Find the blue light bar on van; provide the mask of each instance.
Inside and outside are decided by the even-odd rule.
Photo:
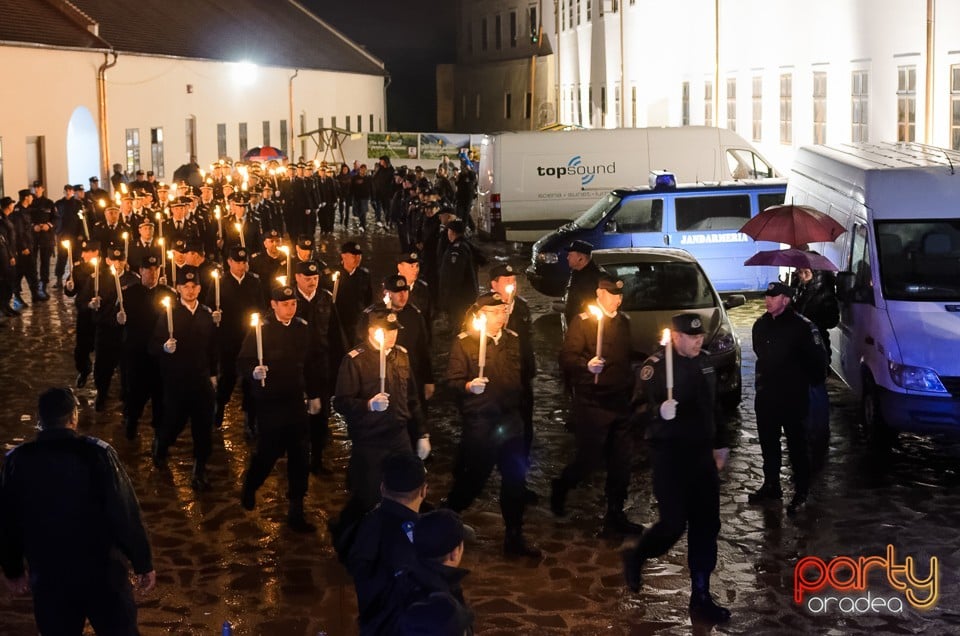
[[[649,185],[651,189],[675,189],[677,186],[676,179],[674,174],[664,170],[656,170],[650,172],[649,179]]]

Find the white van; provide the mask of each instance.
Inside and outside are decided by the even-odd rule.
[[[485,136],[481,142],[479,172],[478,225],[482,234],[496,240],[533,241],[579,216],[601,193],[621,187],[645,185],[652,170],[670,171],[679,183],[715,183],[723,181],[775,178],[778,173],[743,137],[727,129],[697,126],[690,127],[602,129],[544,132],[506,132]]]
[[[837,220],[848,230],[834,242],[811,245],[839,266],[840,325],[831,332],[834,369],[861,398],[864,430],[877,441],[887,440],[892,430],[960,432],[960,173],[960,153],[918,144],[877,143],[829,147],[817,146],[800,148],[788,179],[786,200],[816,208]]]

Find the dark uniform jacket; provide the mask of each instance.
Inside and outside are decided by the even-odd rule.
[[[676,418],[668,421],[661,419],[659,412],[660,405],[667,400],[665,351],[662,347],[645,361],[638,374],[637,395],[642,395],[646,402],[648,412],[652,418],[647,428],[646,437],[654,443],[675,444],[721,448],[728,447],[727,430],[721,415],[718,419],[715,406],[716,388],[716,373],[707,355],[701,352],[696,358],[688,358],[673,352],[673,366],[674,380],[673,399],[677,401]]]
[[[253,255],[249,262],[249,271],[257,275],[260,283],[262,297],[261,304],[268,308],[271,289],[279,284],[275,279],[280,276],[287,276],[287,257],[281,251],[275,259],[264,250]],[[287,281],[290,285],[296,281]]]
[[[218,330],[218,341],[222,349],[233,349],[238,352],[246,334],[250,329],[250,315],[260,311],[263,301],[262,292],[258,275],[247,272],[239,282],[228,270],[222,274],[220,282],[220,300],[221,320]],[[215,287],[212,283],[207,290],[204,303],[209,307],[215,308]]]
[[[498,342],[488,334],[484,375],[489,381],[484,392],[478,395],[468,392],[465,385],[479,375],[479,336],[475,333],[463,331],[454,339],[449,358],[445,381],[449,389],[455,393],[466,426],[485,426],[490,433],[495,426],[501,427],[502,440],[521,435],[522,425],[518,412],[521,396],[521,374],[522,364],[518,334],[504,327]]]
[[[348,274],[341,265],[336,271],[340,271],[336,299],[336,305],[345,335],[349,339],[348,346],[355,344],[359,340],[356,340],[357,327],[364,309],[372,303],[373,295],[371,277],[368,269],[362,266],[357,267],[352,274]]]
[[[423,418],[416,385],[406,350],[398,345],[387,353],[385,392],[390,395],[387,411],[375,412],[369,410],[368,401],[380,391],[379,366],[379,351],[365,344],[352,349],[343,359],[338,375],[333,403],[335,408],[347,421],[349,438],[355,443],[359,442],[368,445],[390,447],[403,440],[409,446],[408,422],[414,422],[418,438],[423,428]]]
[[[115,225],[110,225],[103,221],[97,221],[90,230],[94,239],[100,241],[100,251],[101,257],[105,257],[108,249],[111,245],[123,246],[122,233],[127,232],[132,236],[136,235],[137,229],[129,227],[118,221]]]
[[[255,380],[250,382],[250,389],[254,398],[261,402],[298,403],[302,409],[306,389],[305,374],[305,367],[310,349],[311,334],[306,321],[294,316],[287,326],[278,321],[274,314],[264,317],[261,328],[263,355],[263,364],[268,367],[267,376],[263,383]],[[255,329],[250,328],[244,340],[237,361],[238,371],[241,377],[250,377],[255,366],[259,364]]]
[[[82,203],[74,197],[62,198],[55,203],[56,217],[56,224],[55,231],[57,235],[63,235],[73,240],[82,235],[82,225],[78,215],[82,210]]]
[[[788,307],[776,318],[767,312],[752,325],[753,347],[757,357],[756,366],[756,391],[758,401],[763,400],[779,408],[806,412],[809,401],[809,387],[824,382],[826,374],[826,350],[815,325],[795,312],[792,307]]]
[[[415,603],[425,602],[433,595],[443,594],[453,601],[453,616],[447,616],[444,625],[456,624],[456,629],[463,628],[462,636],[469,636],[474,633],[472,627],[475,615],[466,603],[462,589],[462,581],[470,573],[466,569],[448,566],[438,561],[420,559],[416,565],[402,572],[397,575],[397,602],[400,606],[399,624],[401,629],[410,624]],[[412,621],[419,627],[424,619],[418,617]]]
[[[513,304],[507,326],[511,330],[517,333],[520,342],[521,352],[521,359],[524,365],[520,375],[525,386],[529,385],[536,374],[536,362],[533,348],[532,317],[527,301],[521,297],[515,296],[513,300]]]
[[[169,297],[172,303],[177,302],[174,290],[165,286],[157,285],[152,288],[145,287],[141,282],[124,289],[124,301],[127,318],[126,323],[123,328],[123,338],[124,350],[127,355],[146,354],[153,331],[159,318],[163,316],[165,321],[165,309],[160,302],[163,297]]]
[[[584,311],[586,306],[596,298],[596,291],[599,278],[604,270],[591,260],[580,270],[572,271],[566,289],[566,303],[564,312],[568,325],[573,321],[575,316]]]
[[[340,331],[339,319],[332,298],[332,293],[318,286],[312,299],[308,300],[298,289],[296,293],[297,303],[297,317],[307,322],[310,333],[310,347],[306,369],[307,391],[308,397],[328,397],[319,393],[331,389],[331,377],[334,370],[331,361],[341,359],[344,353],[343,338]]]
[[[458,322],[463,319],[463,314],[470,305],[476,300],[478,292],[478,282],[472,247],[462,239],[458,239],[447,248],[440,263],[439,274],[439,301],[443,309],[449,313],[452,321]]]
[[[188,387],[192,389],[209,386],[210,378],[217,374],[217,352],[213,321],[210,308],[200,303],[192,314],[179,300],[173,304],[173,314],[174,336],[177,342],[176,351],[172,354],[165,353],[162,348],[169,336],[166,314],[166,310],[158,317],[151,340],[149,352],[158,358],[164,380],[165,386]]]
[[[114,449],[106,442],[65,429],[39,431],[36,440],[22,444],[7,454],[0,477],[0,563],[7,579],[16,579],[24,574],[24,557],[30,568],[31,578],[42,585],[46,579],[74,579],[85,585],[96,584],[98,576],[125,557],[130,560],[136,573],[144,574],[153,570],[151,552],[134,489]]]
[[[822,340],[829,353],[831,349],[828,329],[838,326],[840,317],[839,306],[835,290],[835,277],[831,272],[814,272],[813,277],[809,283],[798,287],[798,296],[794,305],[796,312],[809,319],[818,328]]]
[[[559,356],[559,362],[562,373],[573,390],[575,397],[612,410],[628,407],[633,384],[631,368],[632,340],[630,334],[629,318],[620,311],[612,318],[604,316],[602,356],[605,362],[604,368],[597,378],[589,371],[587,364],[596,354],[597,319],[591,314],[584,312],[577,315],[569,324]]]
[[[407,350],[416,380],[421,387],[425,384],[435,384],[434,375],[430,354],[428,334],[422,312],[408,301],[402,310],[393,310],[402,328],[399,332],[397,342]],[[377,310],[386,310],[384,302],[377,302],[366,308],[358,325],[357,334],[358,338],[362,340],[367,337],[367,328],[370,312]]]

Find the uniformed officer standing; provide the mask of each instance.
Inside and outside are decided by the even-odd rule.
[[[74,360],[77,373],[76,386],[81,387],[85,386],[92,369],[90,355],[95,349],[95,335],[94,310],[88,305],[93,298],[93,285],[89,283],[94,273],[93,259],[99,259],[100,247],[98,241],[85,241],[80,244],[80,261],[71,265],[71,275],[64,285],[65,296],[75,297],[76,317],[76,333],[74,351]]]
[[[411,419],[416,430],[422,430],[422,413],[407,351],[396,343],[399,321],[392,312],[378,311],[371,313],[365,342],[351,350],[343,359],[337,379],[333,405],[347,422],[348,435],[352,444],[347,476],[351,497],[340,514],[339,521],[330,525],[335,544],[341,533],[347,530],[379,501],[383,459],[394,453],[412,451],[408,432]],[[386,352],[384,387],[381,391],[380,366],[380,347]],[[377,341],[378,332],[383,336],[382,344]]]
[[[671,394],[667,388],[665,349],[661,349],[647,359],[639,372],[638,395],[644,399],[653,417],[646,434],[652,449],[653,486],[659,509],[659,520],[642,535],[636,547],[625,549],[622,553],[626,583],[633,592],[639,591],[642,579],[642,567],[645,560],[665,554],[680,538],[686,528],[691,582],[690,614],[694,621],[716,624],[730,619],[730,611],[715,602],[709,592],[710,577],[717,560],[717,538],[720,529],[718,472],[726,462],[729,454],[725,423],[715,420],[716,402],[716,375],[706,355],[701,350],[704,337],[703,317],[695,312],[675,315],[672,320],[672,361],[674,386]]]
[[[30,213],[33,235],[39,289],[45,293],[49,285],[50,273],[50,263],[55,253],[56,239],[55,229],[56,223],[56,210],[52,200],[45,196],[45,188],[41,181],[33,181],[34,197],[30,207]]]
[[[606,493],[607,507],[602,534],[635,534],[643,531],[642,526],[629,521],[623,510],[629,485],[632,439],[629,426],[632,379],[630,363],[632,344],[628,317],[619,311],[623,292],[623,282],[607,273],[600,277],[595,290],[596,307],[602,315],[603,325],[602,351],[598,357],[596,349],[598,318],[585,310],[569,323],[559,357],[560,368],[573,392],[569,424],[576,438],[576,454],[574,459],[552,483],[551,510],[558,516],[564,515],[567,492],[581,483],[606,460],[607,467]]]
[[[280,234],[275,230],[269,230],[263,234],[263,249],[252,256],[249,262],[249,268],[252,273],[256,274],[260,282],[262,298],[261,305],[269,305],[272,288],[279,285],[276,279],[279,276],[285,276],[287,272],[287,256],[279,250],[281,239]]]
[[[465,226],[462,221],[454,220],[447,225],[447,234],[450,242],[440,262],[439,273],[439,305],[447,314],[449,323],[454,330],[461,324],[467,311],[477,297],[478,290],[477,269],[474,262],[473,248],[464,239]]]
[[[764,481],[761,487],[749,496],[750,504],[782,499],[780,482],[781,456],[781,430],[786,434],[795,490],[787,509],[788,514],[795,514],[806,502],[809,490],[810,462],[804,419],[808,413],[810,387],[825,382],[828,355],[816,326],[804,317],[796,313],[792,306],[792,288],[781,282],[769,283],[764,299],[767,312],[753,324],[753,347],[757,357],[755,410],[763,460]]]
[[[569,326],[577,315],[586,310],[586,305],[593,300],[599,279],[604,270],[591,260],[593,245],[583,240],[574,240],[568,248],[567,259],[571,272],[565,294],[565,303],[564,315]]]
[[[341,245],[341,266],[337,268],[338,276],[334,298],[345,336],[349,339],[348,346],[355,344],[358,325],[364,309],[371,304],[373,297],[372,285],[369,270],[361,265],[363,252],[359,245],[353,241],[348,241]]]
[[[91,290],[87,290],[91,298],[89,307],[94,310],[95,340],[94,381],[97,392],[94,409],[99,412],[104,410],[115,371],[120,367],[121,373],[121,396],[126,393],[126,379],[121,364],[123,349],[123,323],[126,317],[121,309],[114,270],[120,273],[121,290],[125,290],[138,282],[140,277],[126,270],[126,260],[122,244],[110,246],[106,251],[106,262],[99,266],[99,281],[95,284],[92,278],[87,282],[88,286],[96,287],[97,295]]]
[[[32,592],[37,629],[44,634],[78,634],[88,619],[98,634],[138,634],[136,606],[128,577],[127,558],[131,562],[140,591],[152,590],[156,582],[150,547],[133,486],[112,446],[101,440],[77,434],[78,402],[69,389],[51,388],[40,394],[38,405],[40,430],[35,440],[20,445],[7,454],[0,477],[0,564],[12,590],[17,594]]]
[[[306,321],[296,317],[297,299],[294,289],[288,286],[277,286],[271,292],[272,315],[265,318],[261,326],[262,360],[258,356],[258,338],[253,328],[248,331],[237,361],[239,372],[253,380],[250,385],[257,415],[258,433],[256,446],[244,476],[240,500],[245,510],[254,510],[256,503],[256,491],[264,482],[281,456],[287,455],[288,498],[289,502],[287,525],[296,532],[313,533],[317,528],[305,518],[303,501],[308,489],[308,456],[309,432],[304,400],[306,387],[305,370],[311,334]]]
[[[454,470],[454,481],[445,505],[458,513],[469,507],[483,489],[494,467],[498,467],[501,475],[500,506],[506,529],[504,544],[504,554],[539,558],[541,551],[526,541],[522,533],[525,499],[527,464],[524,452],[523,423],[520,413],[522,360],[519,340],[516,333],[506,328],[508,308],[498,293],[488,292],[477,298],[477,319],[486,321],[485,367],[479,365],[480,329],[461,332],[453,341],[445,380],[448,386],[457,396],[462,422],[460,446]]]
[[[153,464],[159,468],[166,468],[169,447],[174,443],[189,419],[192,432],[194,463],[191,485],[194,490],[203,491],[211,488],[206,475],[206,463],[211,452],[211,433],[214,408],[217,366],[217,352],[212,311],[198,300],[201,287],[198,282],[199,272],[194,266],[184,266],[178,270],[177,289],[180,299],[174,304],[172,312],[173,334],[169,332],[167,317],[163,314],[157,320],[150,346],[151,351],[161,366],[164,391],[164,419],[156,429],[152,449]]]
[[[343,338],[340,332],[339,322],[331,291],[319,288],[321,266],[317,261],[309,260],[297,263],[295,276],[297,307],[296,315],[307,323],[310,332],[309,349],[305,373],[305,386],[310,435],[310,471],[315,474],[332,474],[330,470],[323,465],[322,456],[329,439],[329,422],[331,397],[333,392],[333,361],[342,359],[344,352]]]
[[[429,342],[432,342],[433,324],[433,302],[428,284],[420,278],[420,258],[417,252],[406,252],[399,255],[397,267],[398,273],[404,277],[410,290],[409,295],[411,304],[421,311],[426,324]]]

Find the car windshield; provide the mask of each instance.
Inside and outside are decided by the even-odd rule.
[[[585,229],[592,229],[596,227],[607,214],[619,204],[620,198],[611,193],[601,198],[590,208],[577,218],[574,222],[578,227]]]
[[[621,279],[624,283],[624,293],[621,311],[658,311],[700,309],[715,307],[717,303],[713,290],[701,269],[696,263],[672,261],[604,264],[604,269]]]
[[[884,297],[893,300],[960,301],[960,219],[937,219],[882,222],[876,222],[876,230],[881,283]]]

